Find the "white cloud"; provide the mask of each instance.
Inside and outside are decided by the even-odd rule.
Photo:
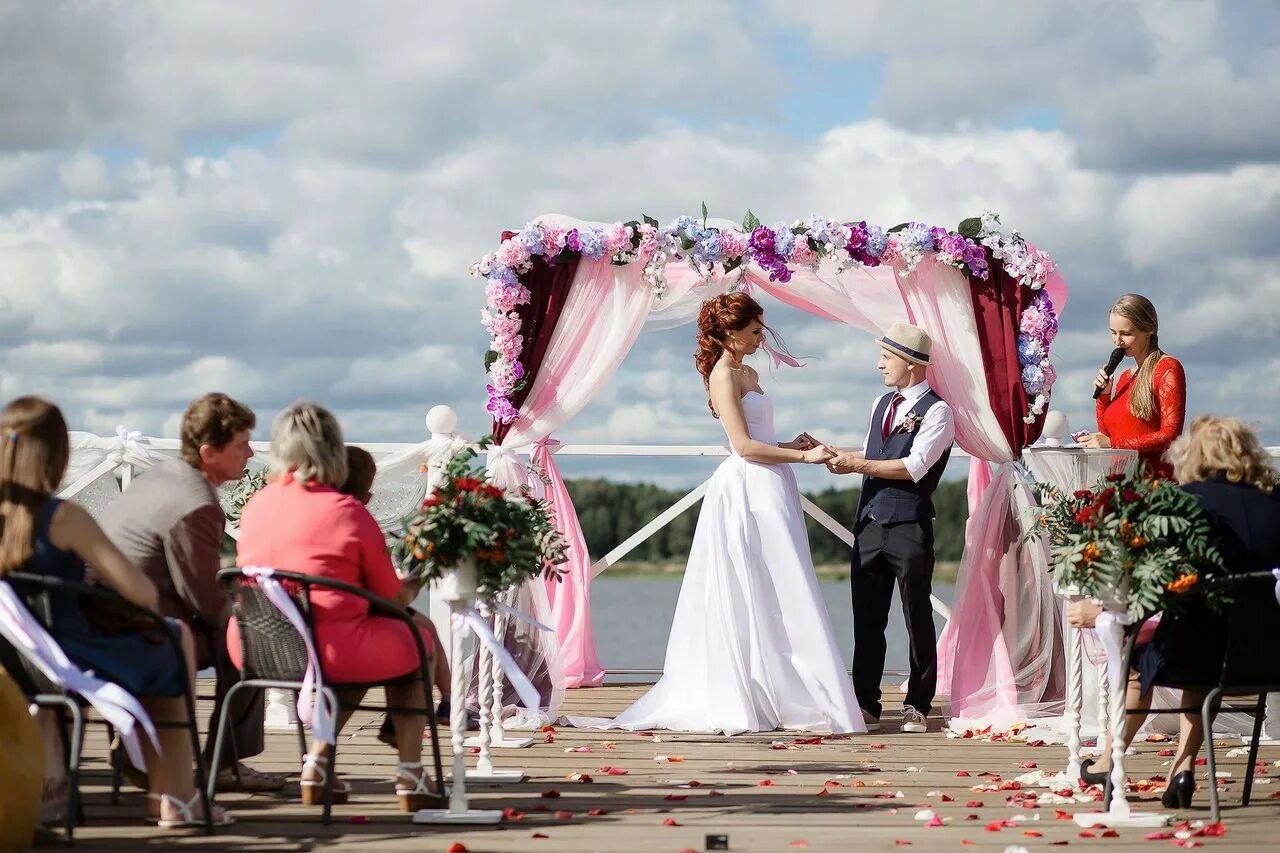
[[[466,434],[484,434],[482,291],[466,266],[494,246],[498,232],[549,211],[607,220],[648,213],[663,219],[709,204],[712,214],[737,218],[750,206],[767,222],[817,213],[891,223],[910,218],[948,224],[991,206],[1057,259],[1073,290],[1055,353],[1062,377],[1055,400],[1079,426],[1091,421],[1090,377],[1108,349],[1104,312],[1118,293],[1138,289],[1161,307],[1163,345],[1187,361],[1194,409],[1252,410],[1274,422],[1274,395],[1243,400],[1230,380],[1272,368],[1280,293],[1271,237],[1280,223],[1280,172],[1254,149],[1274,109],[1273,93],[1256,89],[1273,61],[1266,37],[1245,37],[1224,48],[1223,33],[1242,33],[1235,15],[1201,3],[1192,18],[1154,15],[1144,5],[1121,5],[1109,16],[1026,4],[984,17],[945,3],[920,27],[917,10],[883,2],[852,15],[816,12],[809,38],[831,54],[884,55],[884,78],[875,95],[879,118],[842,120],[816,138],[797,137],[774,123],[787,84],[766,47],[777,17],[744,15],[731,3],[651,8],[511,5],[500,28],[462,5],[380,4],[376,15],[344,5],[218,3],[6,7],[0,24],[0,80],[26,79],[24,89],[0,89],[0,332],[0,391],[47,393],[62,402],[77,425],[110,432],[116,422],[169,435],[186,400],[218,387],[256,406],[263,437],[275,410],[302,396],[334,406],[356,439],[419,441],[430,405],[454,404]],[[566,441],[723,443],[692,364],[689,328],[644,336],[611,385],[563,431]],[[836,443],[857,444],[879,385],[870,338],[770,303],[770,315],[796,354],[816,357],[802,370],[764,371],[782,433],[808,429]],[[1206,111],[1193,122],[1170,118],[1169,69],[1185,62],[1189,100]],[[1064,130],[994,128],[1006,116],[1046,106],[1064,111]],[[1251,98],[1257,115],[1215,142],[1213,124]],[[1128,160],[1105,148],[1120,142],[1169,171],[1133,176]],[[55,63],[39,40],[63,46]],[[1088,102],[1105,118],[1088,126]]]

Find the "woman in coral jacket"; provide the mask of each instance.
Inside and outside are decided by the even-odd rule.
[[[1186,380],[1182,364],[1159,347],[1157,311],[1149,299],[1137,294],[1126,294],[1118,299],[1110,310],[1110,329],[1114,344],[1136,361],[1136,369],[1126,369],[1113,384],[1105,369],[1099,371],[1094,385],[1102,391],[1096,402],[1098,431],[1081,440],[1082,446],[1092,448],[1112,447],[1137,450],[1150,475],[1172,479],[1174,469],[1163,457],[1183,430],[1186,405]]]

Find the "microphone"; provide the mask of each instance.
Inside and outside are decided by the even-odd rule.
[[[1104,369],[1105,373],[1108,378],[1112,376],[1125,355],[1125,347],[1116,347],[1111,353]],[[1093,397],[1095,400],[1099,398],[1103,392],[1104,388],[1095,387]]]

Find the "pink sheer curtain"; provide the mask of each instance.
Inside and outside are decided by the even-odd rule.
[[[611,379],[643,327],[654,297],[640,265],[614,266],[607,260],[581,259],[560,320],[549,343],[542,367],[502,448],[491,450],[489,465],[495,482],[523,481],[527,476],[509,448],[531,446],[535,462],[542,463],[549,481],[545,487],[555,512],[556,525],[570,543],[568,570],[560,581],[547,584],[546,595],[550,602],[550,623],[556,630],[560,662],[568,687],[600,685],[605,674],[599,663],[590,613],[590,561],[575,508],[552,457],[554,444],[549,435],[577,414]],[[584,223],[555,217],[572,228]]]
[[[556,526],[568,542],[568,561],[559,580],[546,582],[552,620],[550,624],[555,630],[561,652],[561,660],[566,688],[595,687],[602,683],[606,673],[599,663],[591,617],[590,586],[592,564],[574,506],[556,465],[552,450],[561,443],[548,437],[535,441],[532,453],[532,462],[542,470],[547,479],[545,495],[556,509]]]

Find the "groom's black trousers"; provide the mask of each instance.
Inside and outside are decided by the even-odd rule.
[[[859,704],[864,711],[878,718],[881,714],[881,688],[886,652],[886,631],[895,578],[898,584],[910,646],[910,673],[904,702],[928,716],[936,690],[937,672],[936,635],[930,598],[932,576],[935,562],[932,520],[884,525],[867,518],[855,529],[856,541],[851,567],[854,643],[852,681]]]

